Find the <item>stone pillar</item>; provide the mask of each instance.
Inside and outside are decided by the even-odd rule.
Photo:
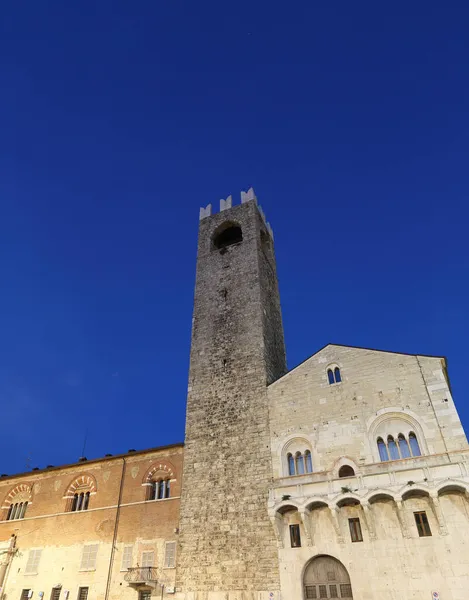
[[[304,528],[307,542],[307,546],[313,546],[313,538],[311,518],[311,512],[305,509],[301,509],[299,512]]]
[[[330,514],[332,523],[334,527],[337,537],[339,543],[342,544],[344,543],[344,539],[341,532],[339,518],[339,507],[335,506],[331,507],[332,506],[329,506]]]
[[[432,491],[430,494],[430,501],[434,515],[438,523],[440,535],[447,535],[448,533],[446,525],[440,503],[437,491]]]
[[[284,533],[284,521],[282,515],[277,512],[274,514],[270,514],[269,517],[273,526],[275,535],[277,542],[279,548],[284,548],[284,543],[283,539]]]
[[[407,525],[405,516],[405,512],[403,506],[402,500],[396,500],[395,502],[397,515],[400,523],[402,533],[404,538],[408,538],[410,537]]]
[[[369,503],[365,501],[361,504],[363,512],[363,517],[369,533],[370,539],[376,539],[376,533],[374,517],[372,510]]]

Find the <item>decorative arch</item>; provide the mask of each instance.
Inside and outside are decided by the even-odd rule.
[[[349,574],[345,566],[337,559],[329,555],[318,555],[309,561],[305,566],[303,573],[303,583],[304,599],[307,600],[315,598],[341,598],[345,600],[353,600],[352,588]]]
[[[415,484],[410,486],[408,484],[399,490],[398,498],[404,500],[414,497],[431,497],[431,490],[427,486],[420,484]]]
[[[469,494],[469,486],[466,482],[455,480],[450,479],[438,485],[436,488],[438,495],[442,495],[456,492],[458,493]]]
[[[395,495],[391,491],[382,489],[375,489],[367,494],[366,499],[370,504],[384,500],[389,500],[396,501]]]
[[[64,495],[64,499],[66,499],[66,512],[75,512],[87,510],[89,507],[91,496],[97,494],[97,485],[95,477],[89,473],[84,473],[73,479],[68,486]]]
[[[152,464],[146,472],[143,479],[142,485],[146,487],[146,500],[160,500],[169,498],[171,494],[171,482],[175,480],[175,473],[173,465],[166,461],[163,461]]]
[[[333,472],[336,477],[343,477],[346,475],[340,475],[342,467],[349,467],[354,470],[354,475],[349,476],[357,476],[360,472],[359,468],[353,459],[349,458],[350,457],[345,456],[336,461],[333,468]]]
[[[294,511],[299,511],[299,505],[295,502],[289,499],[276,504],[271,510],[271,513],[275,515],[277,513],[282,515],[287,512],[291,510]]]
[[[402,458],[409,458],[418,456],[428,454],[428,449],[423,428],[415,414],[408,410],[393,407],[386,409],[379,415],[370,419],[367,424],[369,441],[371,446],[374,459],[377,462],[389,460],[394,460]],[[415,445],[414,438],[417,442]]]
[[[346,492],[340,495],[334,499],[334,503],[338,508],[351,504],[362,504],[363,498],[352,492]]]
[[[2,516],[2,520],[14,520],[24,518],[28,505],[32,503],[32,488],[29,484],[21,483],[12,488],[8,493],[5,498],[2,505],[3,512]]]
[[[93,475],[85,473],[80,475],[72,480],[68,486],[64,495],[64,498],[71,498],[75,493],[83,491],[88,491],[93,494],[96,494],[97,490],[97,483],[95,478]]]
[[[150,484],[156,480],[163,478],[175,479],[175,470],[173,466],[170,462],[166,461],[154,462],[145,473],[142,481],[142,485]]]
[[[329,508],[330,504],[328,500],[324,498],[320,497],[312,497],[314,498],[309,498],[306,503],[301,507],[310,512],[317,508],[325,508],[323,507]]]

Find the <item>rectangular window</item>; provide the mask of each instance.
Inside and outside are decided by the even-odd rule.
[[[125,546],[123,550],[122,558],[121,571],[127,571],[132,565],[132,557],[133,547],[131,546]]]
[[[142,567],[153,567],[154,565],[154,551],[146,551],[142,552]]]
[[[338,598],[337,587],[337,585],[331,585],[329,586],[330,598]]]
[[[349,520],[349,525],[351,537],[352,542],[362,542],[363,540],[361,527],[359,518],[352,518],[350,519]]]
[[[176,542],[165,542],[165,547],[164,568],[175,568]]]
[[[52,590],[50,598],[50,600],[59,600],[60,598],[61,591],[61,587],[53,587]]]
[[[143,590],[139,591],[139,600],[151,600],[151,591],[147,590]]]
[[[307,600],[315,600],[317,597],[316,591],[316,587],[314,586],[306,586],[306,596]]]
[[[98,549],[98,544],[94,544],[92,545],[86,545],[83,547],[83,551],[81,563],[80,570],[95,570],[96,566],[96,562]]]
[[[87,600],[89,588],[87,587],[79,587],[77,600]]]
[[[20,600],[28,600],[29,596],[31,590],[29,589],[23,589],[20,598]]]
[[[352,589],[350,584],[342,584],[340,585],[341,597],[343,598],[352,599]]]
[[[319,598],[327,598],[327,586],[325,585],[319,585]]]
[[[37,574],[39,562],[41,557],[42,549],[36,549],[34,550],[30,550],[28,557],[27,563],[25,569],[25,574]]]
[[[291,547],[294,548],[301,547],[300,526],[296,524],[294,525],[290,525],[290,535]]]
[[[430,527],[427,516],[425,511],[420,511],[414,513],[415,520],[417,527],[418,532],[420,537],[426,537],[432,535]]]

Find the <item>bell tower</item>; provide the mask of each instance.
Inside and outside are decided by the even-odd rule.
[[[232,206],[232,199],[221,200],[220,213],[211,215],[211,205],[200,211],[200,219],[186,423],[186,432],[177,575],[177,587],[186,597],[231,600],[245,598],[268,599],[269,592],[279,590],[277,547],[267,511],[268,489],[272,479],[267,393],[267,386],[286,372],[285,349],[272,232],[251,188],[247,193],[241,192],[241,205]]]

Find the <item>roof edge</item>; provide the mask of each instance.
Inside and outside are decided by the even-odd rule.
[[[326,348],[330,346],[337,346],[343,348],[347,348],[394,354],[416,357],[434,358],[438,358],[444,361],[445,368],[447,368],[447,357],[443,355],[434,355],[404,352],[389,350],[385,350],[377,348],[364,347],[352,345],[333,343],[327,343],[287,372],[278,379],[267,386],[270,387],[274,385],[290,374],[301,366],[306,362],[321,352]]]
[[[172,444],[154,447],[141,450],[118,454],[110,456],[106,456],[88,460],[71,463],[35,470],[28,471],[0,477],[0,484],[16,478],[30,477],[38,474],[42,474],[79,466],[83,466],[108,461],[142,455],[153,452],[168,450],[175,448],[180,448],[184,447],[184,441]]]

